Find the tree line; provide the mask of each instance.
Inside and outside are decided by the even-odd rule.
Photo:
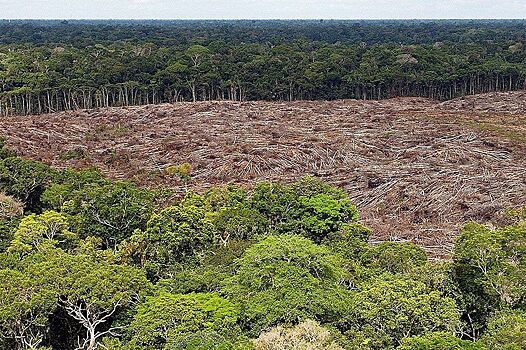
[[[526,37],[526,20],[520,20],[67,20],[0,20],[0,44],[34,44],[38,45],[53,44],[72,45],[78,47],[117,42],[153,43],[160,46],[166,46],[200,44],[206,45],[214,41],[225,41],[233,44],[248,43],[268,43],[275,45],[301,40],[317,42],[372,45],[390,43],[407,44],[432,44],[439,42],[485,43],[499,41],[524,41]]]
[[[501,41],[478,43],[443,43],[406,45],[390,43],[369,45],[318,42],[300,40],[281,44],[261,43],[234,43],[222,41],[211,41],[206,44],[177,45],[165,46],[152,43],[122,42],[86,46],[17,44],[0,46],[0,115],[17,114],[36,114],[78,109],[187,101],[232,100],[288,100],[379,99],[400,96],[418,96],[444,100],[475,93],[524,89],[526,85],[526,51],[523,41]]]
[[[456,240],[454,253],[449,261],[429,260],[423,249],[410,242],[369,243],[370,229],[359,224],[358,212],[344,191],[309,177],[290,184],[260,183],[251,191],[235,186],[215,187],[203,193],[190,192],[175,200],[167,189],[142,189],[129,182],[108,180],[93,168],[80,171],[53,169],[44,164],[20,158],[0,145],[0,347],[7,349],[102,349],[123,350],[170,349],[219,349],[258,350],[304,349],[435,350],[466,349],[479,350],[500,349],[517,350],[526,348],[526,210],[509,211],[506,225],[492,228],[474,222],[466,225]],[[191,181],[191,173],[168,171],[167,176],[180,176],[182,181]]]

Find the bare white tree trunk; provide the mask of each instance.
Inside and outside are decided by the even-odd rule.
[[[87,303],[73,303],[68,300],[62,300],[62,304],[69,316],[73,317],[76,320],[86,329],[86,337],[82,340],[79,339],[77,350],[94,350],[98,348],[100,344],[97,340],[106,335],[110,335],[117,336],[116,331],[123,327],[112,327],[106,331],[102,332],[97,331],[98,326],[108,321],[116,311],[120,305],[120,302],[115,303],[110,309],[94,312],[91,304]]]

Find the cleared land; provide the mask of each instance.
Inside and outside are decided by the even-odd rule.
[[[112,177],[131,179],[145,185],[165,184],[181,190],[183,185],[178,178],[169,176],[163,171],[167,166],[189,162],[193,168],[189,187],[200,190],[216,184],[236,183],[250,186],[256,182],[268,180],[291,181],[306,175],[314,175],[345,188],[358,206],[364,223],[374,229],[374,239],[414,240],[437,256],[447,255],[460,226],[470,220],[489,222],[506,208],[526,205],[526,92],[472,96],[443,103],[418,98],[403,98],[380,101],[284,102],[206,102],[77,111],[38,116],[0,118],[0,134],[6,138],[8,145],[23,156],[61,167],[68,166],[77,167],[96,166]]]

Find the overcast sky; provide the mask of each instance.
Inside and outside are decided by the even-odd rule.
[[[390,18],[397,19],[420,18],[426,19],[449,18],[526,18],[526,0],[322,0],[318,1],[312,0],[0,0],[0,18],[13,19],[17,18],[46,19],[105,19],[109,18],[120,19],[323,19],[375,19]]]

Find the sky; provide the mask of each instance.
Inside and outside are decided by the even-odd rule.
[[[0,18],[9,19],[418,19],[471,18],[475,19],[488,18],[526,18],[526,0],[326,0],[322,1],[308,0],[0,0]]]

